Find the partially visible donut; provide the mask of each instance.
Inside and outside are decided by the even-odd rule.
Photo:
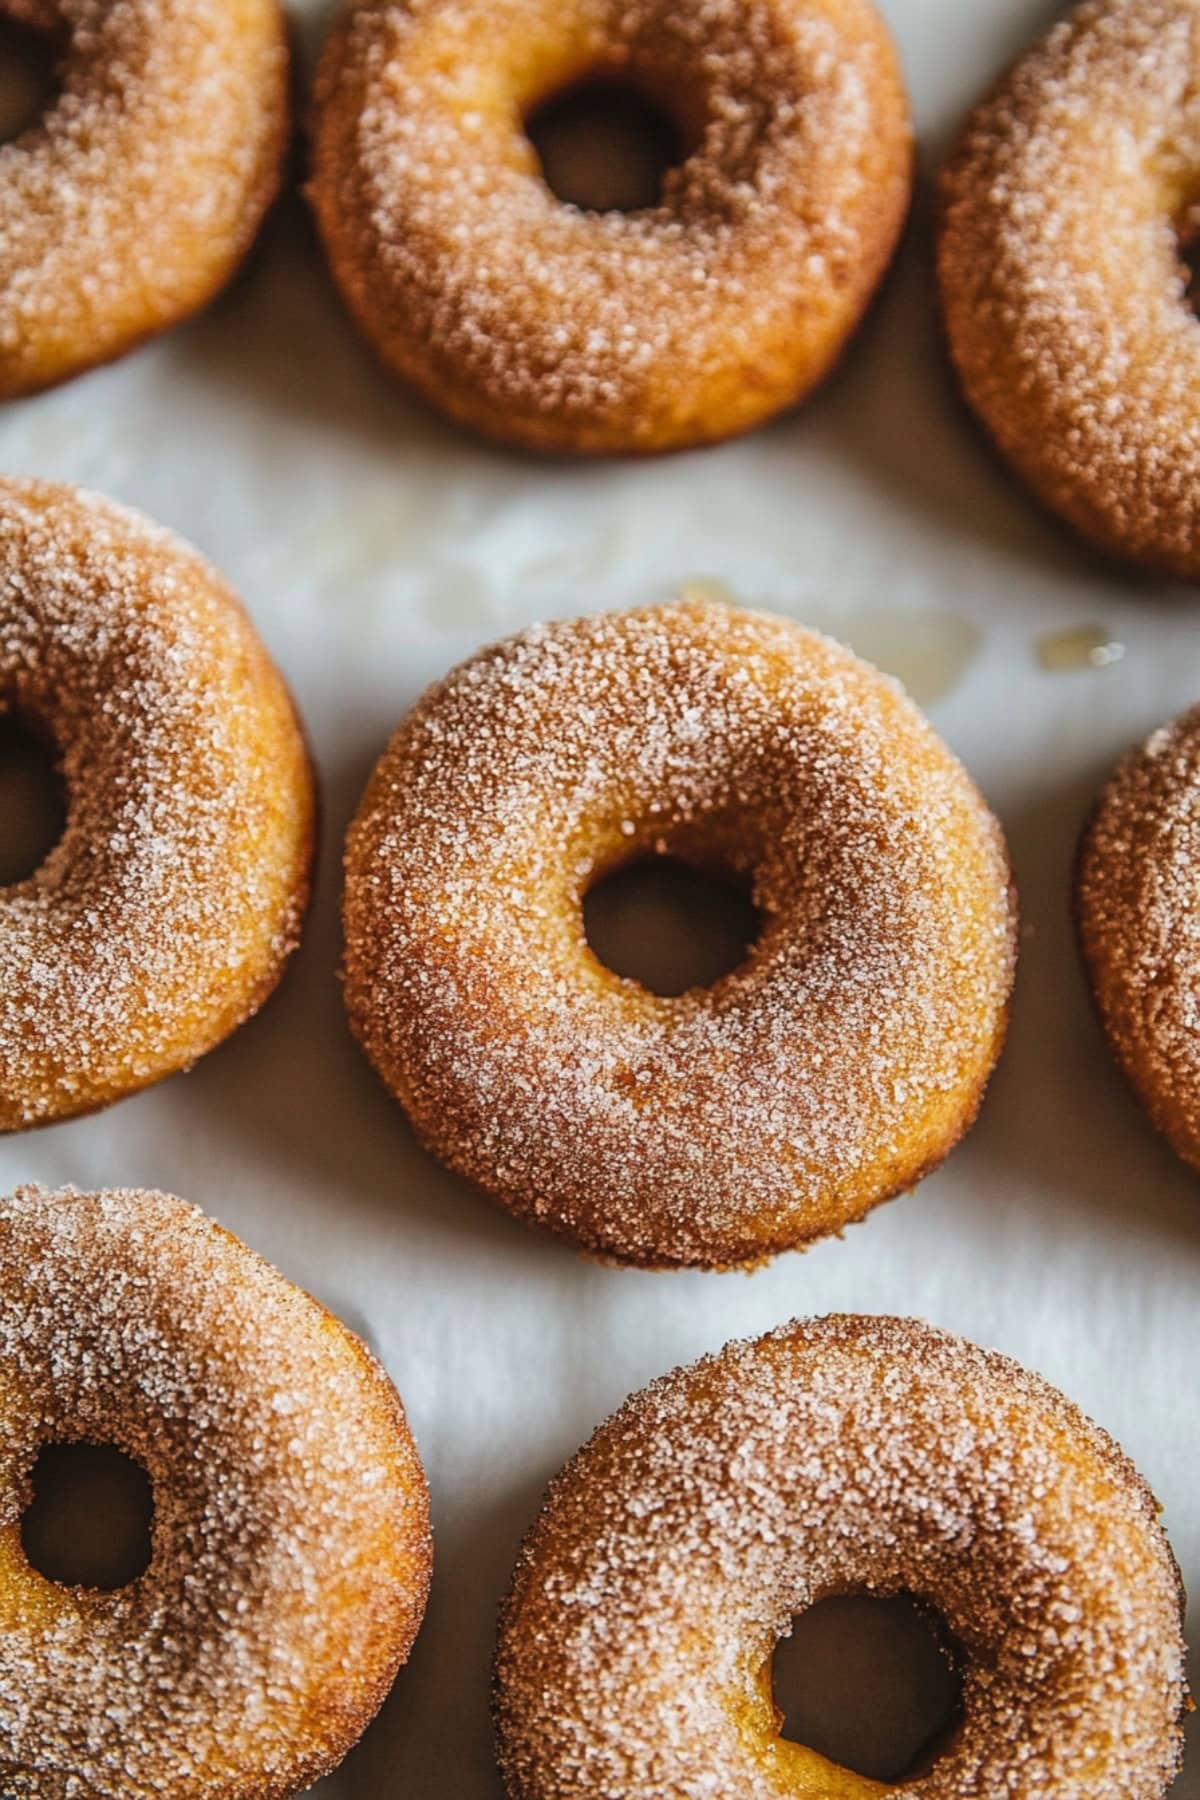
[[[827,372],[863,313],[896,244],[911,192],[911,127],[897,56],[871,0],[350,0],[325,49],[317,76],[311,197],[335,277],[359,326],[386,364],[457,421],[532,449],[594,453],[663,451],[716,440],[753,427],[801,398]],[[560,202],[546,184],[524,124],[540,103],[592,77],[615,79],[653,98],[677,121],[690,154],[666,178],[660,204],[633,212],[590,213]]]
[[[1154,1123],[1184,1160],[1200,1168],[1200,872],[1200,710],[1197,706],[1162,728],[1128,753],[1106,785],[1082,837],[1075,878],[1075,914],[1081,949],[1098,1012],[1114,1055]]]
[[[1005,455],[1044,502],[1106,551],[1190,580],[1200,579],[1200,331],[1182,251],[1200,232],[1200,4],[1195,0],[1088,0],[1030,51],[974,113],[941,180],[940,287],[950,349],[967,398]]]
[[[1149,1490],[1114,1442],[1047,1383],[1007,1360],[910,1319],[836,1317],[791,1325],[664,1377],[627,1402],[555,1479],[520,1555],[502,1618],[494,1672],[499,1761],[512,1800],[885,1800],[1160,1800],[1180,1765],[1185,1687],[1181,1580]],[[829,1595],[908,1593],[938,1613],[962,1676],[961,1716],[933,1758],[889,1786],[861,1777],[782,1737],[771,1689],[771,1654],[797,1615]]]
[[[289,133],[289,49],[279,0],[0,0],[0,14],[48,33],[61,49],[58,94],[41,118],[0,151],[0,398],[30,393],[121,355],[139,341],[186,318],[211,300],[235,272],[280,186]]]
[[[606,1257],[647,1266],[726,1266],[755,1261],[842,1228],[937,1165],[972,1122],[1003,1039],[1014,964],[1014,908],[1003,836],[969,777],[896,684],[837,645],[781,618],[695,601],[536,627],[475,655],[429,692],[395,734],[371,780],[346,844],[346,996],[351,1022],[371,1059],[433,1153],[520,1215]],[[667,999],[603,967],[584,937],[583,894],[613,867],[661,850],[748,876],[762,928],[744,963],[716,984]]]
[[[182,542],[126,509],[79,490],[33,481],[0,480],[0,713],[14,712],[47,737],[59,760],[67,798],[66,831],[45,862],[26,881],[0,889],[0,1130],[9,1131],[93,1110],[194,1063],[257,1009],[274,988],[298,940],[309,891],[316,800],[305,743],[286,687],[241,606],[213,570]]]
[[[381,1704],[413,1643],[425,1605],[431,1562],[428,1493],[397,1392],[366,1347],[321,1306],[192,1206],[162,1194],[122,1191],[86,1194],[25,1189],[0,1203],[0,1787],[15,1800],[285,1800],[338,1764]],[[85,1441],[116,1446],[143,1467],[153,1484],[152,1556],[143,1575],[115,1592],[63,1587],[37,1573],[23,1554],[20,1522],[34,1462],[45,1443]]]

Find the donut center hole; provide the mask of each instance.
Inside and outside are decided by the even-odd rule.
[[[28,1562],[38,1573],[57,1584],[109,1591],[128,1585],[143,1573],[150,1562],[153,1507],[151,1483],[144,1469],[114,1446],[78,1442],[46,1444],[32,1470],[33,1500],[20,1521],[22,1545]]]
[[[57,47],[49,36],[0,16],[0,145],[19,136],[48,110],[57,92]]]
[[[1193,310],[1200,315],[1200,209],[1193,209],[1193,214],[1179,229],[1179,251],[1183,269],[1186,297]]]
[[[601,75],[572,84],[538,104],[525,121],[525,130],[539,157],[545,182],[557,199],[589,212],[634,211],[660,204],[666,175],[684,160],[688,150],[681,127],[668,111],[636,86],[619,78]]]
[[[0,712],[0,889],[25,880],[38,869],[62,837],[66,818],[66,794],[51,745],[16,714]]]
[[[608,969],[663,997],[675,997],[693,988],[710,986],[739,966],[758,935],[760,923],[748,880],[730,871],[703,869],[666,853],[638,857],[600,878],[583,897],[584,931],[593,953]]]
[[[845,1769],[880,1782],[893,1783],[920,1775],[934,1760],[956,1722],[961,1701],[961,1681],[927,1611],[906,1594],[884,1599],[865,1594],[828,1598],[794,1619],[792,1635],[777,1646],[771,1668],[775,1704],[785,1718],[779,1735],[815,1751]]]

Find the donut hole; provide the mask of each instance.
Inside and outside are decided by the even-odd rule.
[[[890,1784],[922,1773],[936,1759],[958,1719],[962,1686],[950,1653],[948,1635],[938,1629],[927,1608],[904,1594],[884,1599],[864,1594],[827,1598],[794,1619],[792,1635],[777,1646],[770,1667],[775,1704],[783,1719],[780,1735],[859,1775]]]
[[[748,878],[725,868],[701,866],[666,852],[639,856],[601,876],[583,896],[584,932],[594,955],[606,968],[662,997],[677,997],[690,989],[710,987],[739,966],[759,934],[760,922]]]
[[[587,212],[636,211],[660,204],[667,175],[683,161],[691,148],[680,123],[667,108],[629,80],[603,73],[574,83],[539,103],[526,118],[525,131],[537,152],[546,184],[557,199]]]
[[[0,890],[29,878],[41,865],[63,836],[67,812],[65,787],[58,770],[56,753],[46,737],[19,715],[0,711]]]
[[[1195,312],[1200,313],[1200,205],[1194,205],[1184,216],[1176,227],[1180,259],[1182,263],[1186,297]]]
[[[48,110],[58,91],[59,46],[50,36],[0,16],[0,145],[18,137]]]
[[[33,1499],[21,1520],[21,1541],[26,1559],[39,1574],[60,1585],[112,1591],[130,1584],[145,1571],[151,1560],[153,1507],[151,1482],[143,1467],[112,1445],[73,1442],[47,1444],[40,1453],[31,1474]]]

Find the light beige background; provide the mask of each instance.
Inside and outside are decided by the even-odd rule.
[[[546,1478],[628,1391],[676,1363],[797,1314],[843,1309],[916,1313],[1013,1354],[1060,1385],[1123,1441],[1159,1493],[1185,1573],[1200,1592],[1200,1410],[1196,1384],[1200,1188],[1149,1131],[1111,1068],[1087,1007],[1065,913],[1073,841],[1096,787],[1125,743],[1200,695],[1200,598],[1109,571],[1044,520],[998,468],[955,402],[938,351],[929,272],[928,175],[967,104],[1056,9],[1040,0],[886,0],[911,80],[922,144],[921,198],[898,270],[843,369],[813,405],[743,444],[647,466],[547,467],[474,443],[426,415],[375,371],[336,304],[297,207],[278,217],[243,281],[210,316],[115,368],[0,414],[0,468],[93,484],[145,509],[200,544],[238,585],[295,688],[322,772],[325,834],[317,904],[297,968],[264,1015],[194,1073],[99,1117],[0,1145],[0,1182],[157,1185],[192,1197],[370,1336],[404,1394],[433,1486],[438,1562],[431,1608],[412,1663],[363,1745],[320,1791],[325,1800],[495,1800],[486,1700],[494,1608]],[[428,681],[478,644],[537,618],[662,597],[698,575],[723,580],[741,597],[831,628],[933,693],[947,657],[960,674],[929,710],[1004,817],[1023,895],[1025,933],[1012,1040],[976,1132],[939,1175],[850,1234],[750,1277],[616,1273],[511,1224],[422,1156],[345,1032],[336,980],[340,840],[370,765],[402,712]],[[1034,656],[1039,633],[1096,621],[1128,647],[1113,669],[1051,676]],[[1200,1750],[1194,1745],[1180,1800],[1200,1800]],[[315,42],[325,8],[313,4],[303,22]]]

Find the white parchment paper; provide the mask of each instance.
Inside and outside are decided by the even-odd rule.
[[[910,76],[922,142],[923,194],[899,267],[842,371],[807,409],[740,444],[640,467],[541,464],[479,444],[433,419],[376,371],[334,299],[299,206],[283,209],[241,282],[209,316],[115,367],[0,413],[0,469],[88,483],[141,507],[199,544],[238,586],[296,691],[322,775],[325,835],[317,901],[296,967],[264,1014],[194,1072],[97,1117],[0,1144],[0,1182],[158,1185],[198,1201],[369,1337],[402,1390],[433,1487],[438,1556],[432,1603],[411,1664],[364,1742],[320,1791],[325,1800],[496,1800],[487,1708],[495,1605],[547,1477],[630,1390],[677,1363],[791,1316],[837,1309],[914,1313],[1011,1353],[1061,1386],[1125,1445],[1157,1491],[1186,1577],[1200,1590],[1200,1404],[1197,1397],[1200,1187],[1150,1131],[1111,1066],[1087,1005],[1066,918],[1073,840],[1098,785],[1124,744],[1200,696],[1200,597],[1112,572],[1046,521],[997,466],[956,402],[938,352],[929,267],[928,176],[965,106],[1057,9],[1040,0],[885,0]],[[336,978],[341,838],[368,771],[395,722],[425,684],[470,650],[533,619],[664,597],[695,576],[723,581],[740,597],[822,625],[907,677],[1005,820],[1021,889],[1025,931],[1012,1037],[977,1130],[937,1176],[848,1235],[747,1277],[623,1273],[591,1265],[497,1212],[423,1156],[346,1033]],[[1095,622],[1127,649],[1111,668],[1050,675],[1034,654],[1040,633]],[[1180,1800],[1200,1800],[1200,1749],[1194,1741]],[[310,46],[326,22],[319,2],[299,9]]]

